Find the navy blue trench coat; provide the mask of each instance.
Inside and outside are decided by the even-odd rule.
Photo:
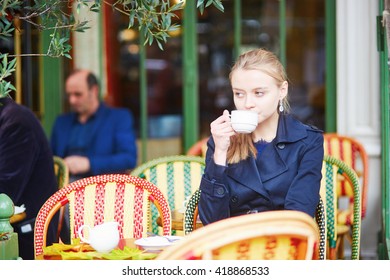
[[[296,210],[304,212],[314,217],[319,200],[320,183],[322,176],[321,171],[324,152],[323,147],[323,132],[317,128],[301,123],[290,115],[281,114],[279,120],[277,134],[274,140],[266,146],[261,155],[256,158],[251,157],[236,164],[230,164],[223,166],[215,164],[213,158],[215,146],[212,137],[207,141],[208,148],[206,156],[206,168],[200,184],[201,194],[199,204],[199,213],[201,221],[204,225],[226,218],[251,213],[275,210]]]

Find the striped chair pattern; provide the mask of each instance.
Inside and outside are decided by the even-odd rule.
[[[318,259],[319,232],[318,227],[313,218],[305,213],[299,211],[285,210],[279,210],[277,211],[270,211],[245,215],[224,219],[200,228],[183,238],[177,245],[169,247],[156,257],[159,260],[194,260],[198,259],[207,260],[211,259],[216,260],[309,260]]]
[[[360,215],[360,186],[358,178],[354,170],[349,167],[342,161],[326,154],[323,161],[320,194],[321,198],[316,213],[316,219],[320,232],[319,259],[337,259],[337,250],[342,250],[340,242],[337,238],[340,227],[337,222],[337,184],[338,176],[343,176],[353,187],[353,196],[355,202],[353,206],[353,219],[352,230],[351,259],[359,259],[361,218]],[[198,203],[200,196],[200,190],[196,190],[191,197],[186,207],[183,226],[185,234],[189,234],[196,229],[196,221],[198,214]]]
[[[183,203],[199,186],[205,167],[204,158],[196,156],[177,155],[162,157],[143,163],[132,171],[131,175],[146,179],[156,185],[163,194],[168,202],[171,211],[183,208]],[[159,213],[152,207],[151,211],[152,219],[151,218],[152,223],[151,227],[154,234],[161,234],[161,230],[156,222]],[[172,231],[171,235],[182,235],[182,232]]]
[[[368,157],[365,148],[360,142],[353,138],[334,133],[324,133],[324,150],[325,154],[335,157],[341,160],[356,172],[359,178],[361,186],[361,218],[364,219],[366,214],[367,204],[368,180]],[[337,196],[339,197],[344,196],[349,197],[350,203],[350,208],[338,212],[338,224],[351,225],[353,222],[353,193],[354,195],[353,186],[346,180],[339,180],[337,187]]]
[[[163,234],[168,235],[171,231],[171,219],[169,206],[163,195],[157,187],[153,184],[144,179],[129,175],[123,174],[109,174],[89,177],[72,182],[67,186],[59,190],[48,199],[41,208],[36,219],[34,231],[34,242],[35,256],[41,254],[46,243],[46,232],[52,218],[61,207],[69,203],[71,235],[71,239],[77,238],[77,231],[81,225],[95,226],[104,222],[114,221],[119,222],[120,238],[139,238],[147,236],[149,230],[150,220],[150,204],[154,205],[162,218],[162,222]]]
[[[328,252],[327,257],[330,259],[336,259],[337,228],[337,204],[336,193],[337,177],[337,173],[338,169],[336,165],[331,164],[330,162],[324,161],[322,168],[322,178],[321,182],[320,195],[325,201],[324,205],[326,216],[325,214],[326,224],[326,230],[327,248]]]
[[[188,201],[184,215],[183,226],[185,234],[186,236],[198,228],[195,226],[197,225],[196,221],[198,218],[198,204],[200,197],[201,189],[197,189],[193,194]],[[325,207],[321,198],[317,207],[315,220],[316,220],[318,227],[320,236],[319,237],[319,248],[318,246],[319,254],[319,260],[326,260],[326,243],[327,245],[326,230]]]
[[[324,150],[325,154],[338,158],[355,171],[358,176],[360,182],[361,204],[361,219],[365,219],[367,208],[368,178],[369,167],[368,169],[368,156],[364,147],[357,139],[335,133],[324,133]],[[337,221],[339,229],[338,234],[338,242],[341,243],[341,247],[343,247],[345,237],[350,242],[352,242],[351,229],[351,225],[353,224],[354,210],[354,194],[353,187],[349,181],[344,179],[343,176],[338,176],[337,189],[338,202],[345,199],[350,203],[346,206],[338,207],[337,214]],[[344,254],[343,250],[337,250],[338,258],[344,258]]]
[[[321,195],[324,199],[325,203],[327,237],[329,253],[329,259],[335,259],[340,255],[338,251],[340,250],[344,250],[340,244],[340,239],[338,239],[338,233],[342,227],[338,223],[337,211],[338,207],[337,198],[337,191],[338,177],[343,176],[345,181],[347,181],[353,188],[353,198],[354,202],[353,207],[353,211],[351,243],[351,259],[355,260],[359,259],[360,243],[361,219],[361,202],[360,185],[358,177],[355,171],[346,164],[346,163],[339,159],[329,155],[324,155],[323,166],[322,168]]]

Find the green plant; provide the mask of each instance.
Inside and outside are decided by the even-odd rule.
[[[171,20],[177,17],[177,11],[184,9],[184,1],[158,0],[53,0],[2,0],[0,3],[0,40],[11,40],[16,27],[17,22],[23,21],[40,31],[47,30],[50,32],[51,41],[45,54],[22,54],[19,56],[43,56],[58,57],[63,56],[71,58],[69,53],[71,49],[69,41],[71,31],[82,32],[89,28],[87,21],[81,21],[77,20],[74,13],[79,13],[82,7],[86,7],[92,12],[100,13],[102,5],[110,5],[112,9],[128,16],[129,21],[128,28],[138,28],[144,39],[144,44],[148,44],[157,43],[160,49],[163,49],[163,45],[169,37],[168,33],[180,27]],[[10,76],[15,71],[16,63],[16,59],[14,55],[0,52],[0,97],[8,95],[10,91],[15,89],[11,83],[7,82],[6,78]],[[197,7],[202,14],[204,9],[212,5],[221,11],[225,10],[220,0],[197,0]],[[73,5],[76,9],[71,9]]]

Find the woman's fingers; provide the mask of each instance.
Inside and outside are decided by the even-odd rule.
[[[211,133],[213,137],[215,144],[216,149],[225,150],[225,152],[228,148],[230,144],[230,137],[234,135],[235,135],[235,131],[233,130],[231,125],[230,120],[229,112],[225,109],[222,115],[212,122],[210,126],[211,128]]]

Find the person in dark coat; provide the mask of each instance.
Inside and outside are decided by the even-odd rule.
[[[324,152],[323,147],[323,132],[316,128],[302,123],[288,114],[289,104],[287,99],[288,93],[288,81],[284,68],[275,54],[263,49],[255,49],[240,55],[237,61],[231,70],[230,77],[235,107],[240,110],[248,110],[255,111],[258,115],[258,125],[252,133],[242,134],[234,131],[231,124],[228,110],[224,110],[223,114],[211,123],[211,135],[207,143],[206,166],[200,185],[201,194],[199,204],[199,216],[204,225],[230,217],[259,212],[275,210],[298,210],[314,217],[319,200],[320,183],[322,176],[321,171]]]
[[[53,157],[48,140],[39,121],[30,109],[18,104],[8,97],[4,97],[0,99],[0,193],[6,193],[13,201],[14,205],[19,206],[24,205],[26,209],[26,217],[23,221],[13,224],[14,230],[18,233],[19,249],[19,254],[21,258],[27,260],[34,259],[34,223],[38,212],[47,199],[58,190],[54,169]],[[56,231],[56,217],[49,227],[47,245],[55,241]]]

